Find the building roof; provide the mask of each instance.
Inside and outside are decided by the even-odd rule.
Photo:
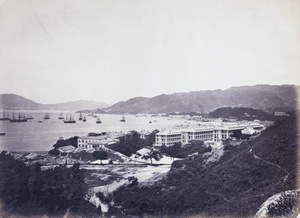
[[[143,148],[139,150],[136,152],[136,153],[142,156],[143,156],[151,151],[149,150],[151,149]]]
[[[68,146],[59,147],[58,150],[61,152],[69,153],[74,151],[75,149],[76,148],[72,145],[68,145]]]
[[[243,134],[252,135],[257,131],[252,128],[247,128],[241,131],[242,133]]]
[[[105,139],[109,136],[105,135],[101,135],[103,136],[83,136],[78,138],[79,141],[79,139],[90,140],[100,140]]]

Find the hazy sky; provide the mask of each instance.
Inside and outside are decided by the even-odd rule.
[[[299,72],[300,66],[300,0],[294,0],[6,0],[0,0],[0,93],[15,93],[41,103],[54,103],[81,99],[101,101],[111,104],[137,96],[152,97],[156,95],[199,90],[224,89],[234,86],[261,84],[300,84]]]

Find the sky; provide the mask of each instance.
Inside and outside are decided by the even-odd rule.
[[[300,12],[300,0],[127,0],[0,0],[0,93],[12,93],[20,95],[40,103],[57,103],[82,99],[99,101],[111,104],[138,96],[151,97],[162,94],[203,90],[226,89],[233,86],[264,84],[278,85],[285,84],[300,84]]]

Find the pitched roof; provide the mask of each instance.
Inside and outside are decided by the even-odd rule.
[[[75,147],[71,145],[66,146],[60,147],[58,149],[59,151],[69,153],[75,150]]]

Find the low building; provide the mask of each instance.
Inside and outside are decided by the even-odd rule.
[[[141,140],[142,139],[146,139],[149,135],[150,137],[151,132],[144,130],[143,130],[139,132]]]
[[[274,116],[281,117],[285,117],[290,115],[284,112],[274,112]]]
[[[93,149],[99,150],[100,149],[104,149],[106,145],[114,144],[119,142],[119,139],[113,138],[107,135],[102,135],[104,136],[90,137],[91,136],[79,137],[78,140],[78,148],[81,148],[86,150]]]
[[[151,150],[146,148],[143,148],[141,149],[136,152],[136,156],[143,156],[151,152]]]
[[[69,145],[67,146],[59,147],[58,150],[62,153],[71,153],[76,149],[73,145]]]

